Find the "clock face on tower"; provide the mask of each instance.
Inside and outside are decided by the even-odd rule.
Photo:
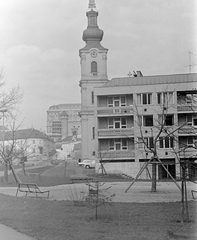
[[[92,52],[90,53],[93,58],[95,58],[97,55],[97,51],[93,50],[94,51],[90,51]]]

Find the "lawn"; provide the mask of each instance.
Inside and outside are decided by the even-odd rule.
[[[197,240],[196,236],[197,222],[197,202],[193,201],[189,201],[189,223],[182,223],[181,210],[181,202],[165,203],[112,203],[114,204],[99,207],[98,212],[98,220],[95,219],[95,209],[90,207],[87,203],[82,206],[77,206],[71,201],[54,201],[42,199],[13,197],[0,194],[0,223],[8,226],[20,232],[39,240],[115,240],[165,240],[182,239]],[[19,172],[21,180],[27,182],[36,182],[41,186],[48,186],[69,183],[69,178],[57,177],[55,175],[48,176],[47,174],[39,176],[35,174],[25,176]],[[0,181],[0,186],[11,186],[16,185],[12,173],[9,177],[8,185]],[[28,172],[35,173],[42,171],[43,169],[32,170]],[[61,169],[56,168],[59,173]],[[63,177],[63,168],[61,174]]]
[[[75,206],[73,202],[69,201],[51,201],[42,199],[28,198],[19,198],[0,194],[0,223],[7,225],[18,231],[26,234],[38,240],[93,240],[121,240],[144,240],[191,239],[197,239],[193,237],[196,227],[196,208],[197,203],[193,201],[189,203],[190,223],[181,223],[181,206],[179,202],[171,203],[150,203],[146,204],[140,203],[114,203],[110,205],[100,207],[98,213],[98,220],[95,219],[95,209],[85,206]]]

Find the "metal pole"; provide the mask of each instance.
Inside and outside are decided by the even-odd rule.
[[[4,140],[5,136],[4,123],[4,111],[3,114],[3,158],[4,156]]]
[[[5,115],[4,115],[6,111],[7,113],[7,109],[0,109],[0,111],[3,115],[3,143],[2,156],[5,163],[5,167],[4,172],[5,181],[8,182],[8,163],[6,157],[4,153],[5,138],[4,120]]]

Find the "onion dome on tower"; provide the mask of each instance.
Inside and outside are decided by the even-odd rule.
[[[82,49],[89,49],[95,47],[99,49],[104,49],[101,45],[100,43],[102,40],[104,34],[103,30],[99,29],[97,22],[98,12],[96,9],[96,7],[95,0],[89,0],[89,5],[88,10],[86,14],[88,21],[88,25],[86,30],[84,30],[82,38],[86,43],[86,46]]]

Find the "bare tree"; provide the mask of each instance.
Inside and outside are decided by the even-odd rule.
[[[152,184],[151,191],[156,193],[157,185],[157,165],[160,164],[175,183],[180,190],[180,186],[176,182],[175,176],[172,175],[161,161],[161,156],[159,148],[163,148],[163,145],[167,145],[167,146],[172,153],[173,151],[178,152],[179,150],[178,142],[179,142],[178,136],[178,132],[183,129],[187,124],[186,122],[178,123],[178,119],[175,119],[174,110],[175,106],[172,100],[173,92],[166,89],[162,93],[158,93],[157,99],[159,99],[160,109],[155,108],[155,114],[147,117],[147,115],[143,115],[143,112],[140,111],[136,103],[134,103],[134,109],[136,117],[136,123],[138,126],[139,132],[139,136],[137,141],[138,147],[141,145],[141,149],[146,155],[151,154],[152,155],[148,161],[144,164],[137,175],[135,179],[126,191],[127,192],[128,190],[141,174],[147,168],[148,164],[152,164]],[[149,127],[151,131],[151,135],[145,134],[144,127],[144,123],[146,123],[145,126]],[[194,108],[190,105],[190,111]],[[191,126],[190,131],[194,132]],[[188,134],[188,125],[186,131]],[[179,159],[177,158],[179,162],[180,163]]]
[[[181,191],[182,217],[182,221],[185,222],[189,222],[189,211],[188,207],[187,186],[187,181],[191,181],[197,184],[196,178],[197,176],[197,165],[194,160],[196,159],[197,155],[197,137],[195,136],[189,136],[186,138],[184,137],[183,140],[175,138],[179,147],[178,149],[173,149],[175,155],[180,165],[180,173],[181,187]],[[188,134],[188,130],[193,133],[194,133],[195,129],[193,129],[193,126],[188,126],[190,127],[186,129]],[[189,141],[189,147],[187,143],[187,138],[191,138]]]
[[[110,161],[109,158],[109,156],[107,156],[109,151],[103,150],[102,151],[102,147],[103,146],[99,145],[98,157],[100,166],[99,167],[97,172],[99,172],[101,169],[101,174],[103,175],[107,175],[107,172],[104,165],[106,164],[106,161],[103,160],[107,157],[108,159],[107,161],[109,162]],[[111,156],[110,158],[111,160]]]
[[[2,144],[0,147],[0,156],[5,165],[4,172],[4,176],[6,183],[8,180],[8,164],[11,159],[11,156],[14,150],[14,145],[11,145],[8,150],[8,148],[6,149],[4,148],[5,136],[5,129],[4,122],[6,118],[6,122],[13,122],[13,126],[12,130],[15,129],[16,119],[14,116],[17,111],[18,113],[18,106],[21,102],[23,94],[19,86],[11,88],[10,90],[6,90],[5,87],[5,82],[3,81],[5,76],[3,70],[1,70],[0,75],[0,86],[1,90],[0,95],[0,113],[2,113],[3,121],[3,127],[1,136]]]

